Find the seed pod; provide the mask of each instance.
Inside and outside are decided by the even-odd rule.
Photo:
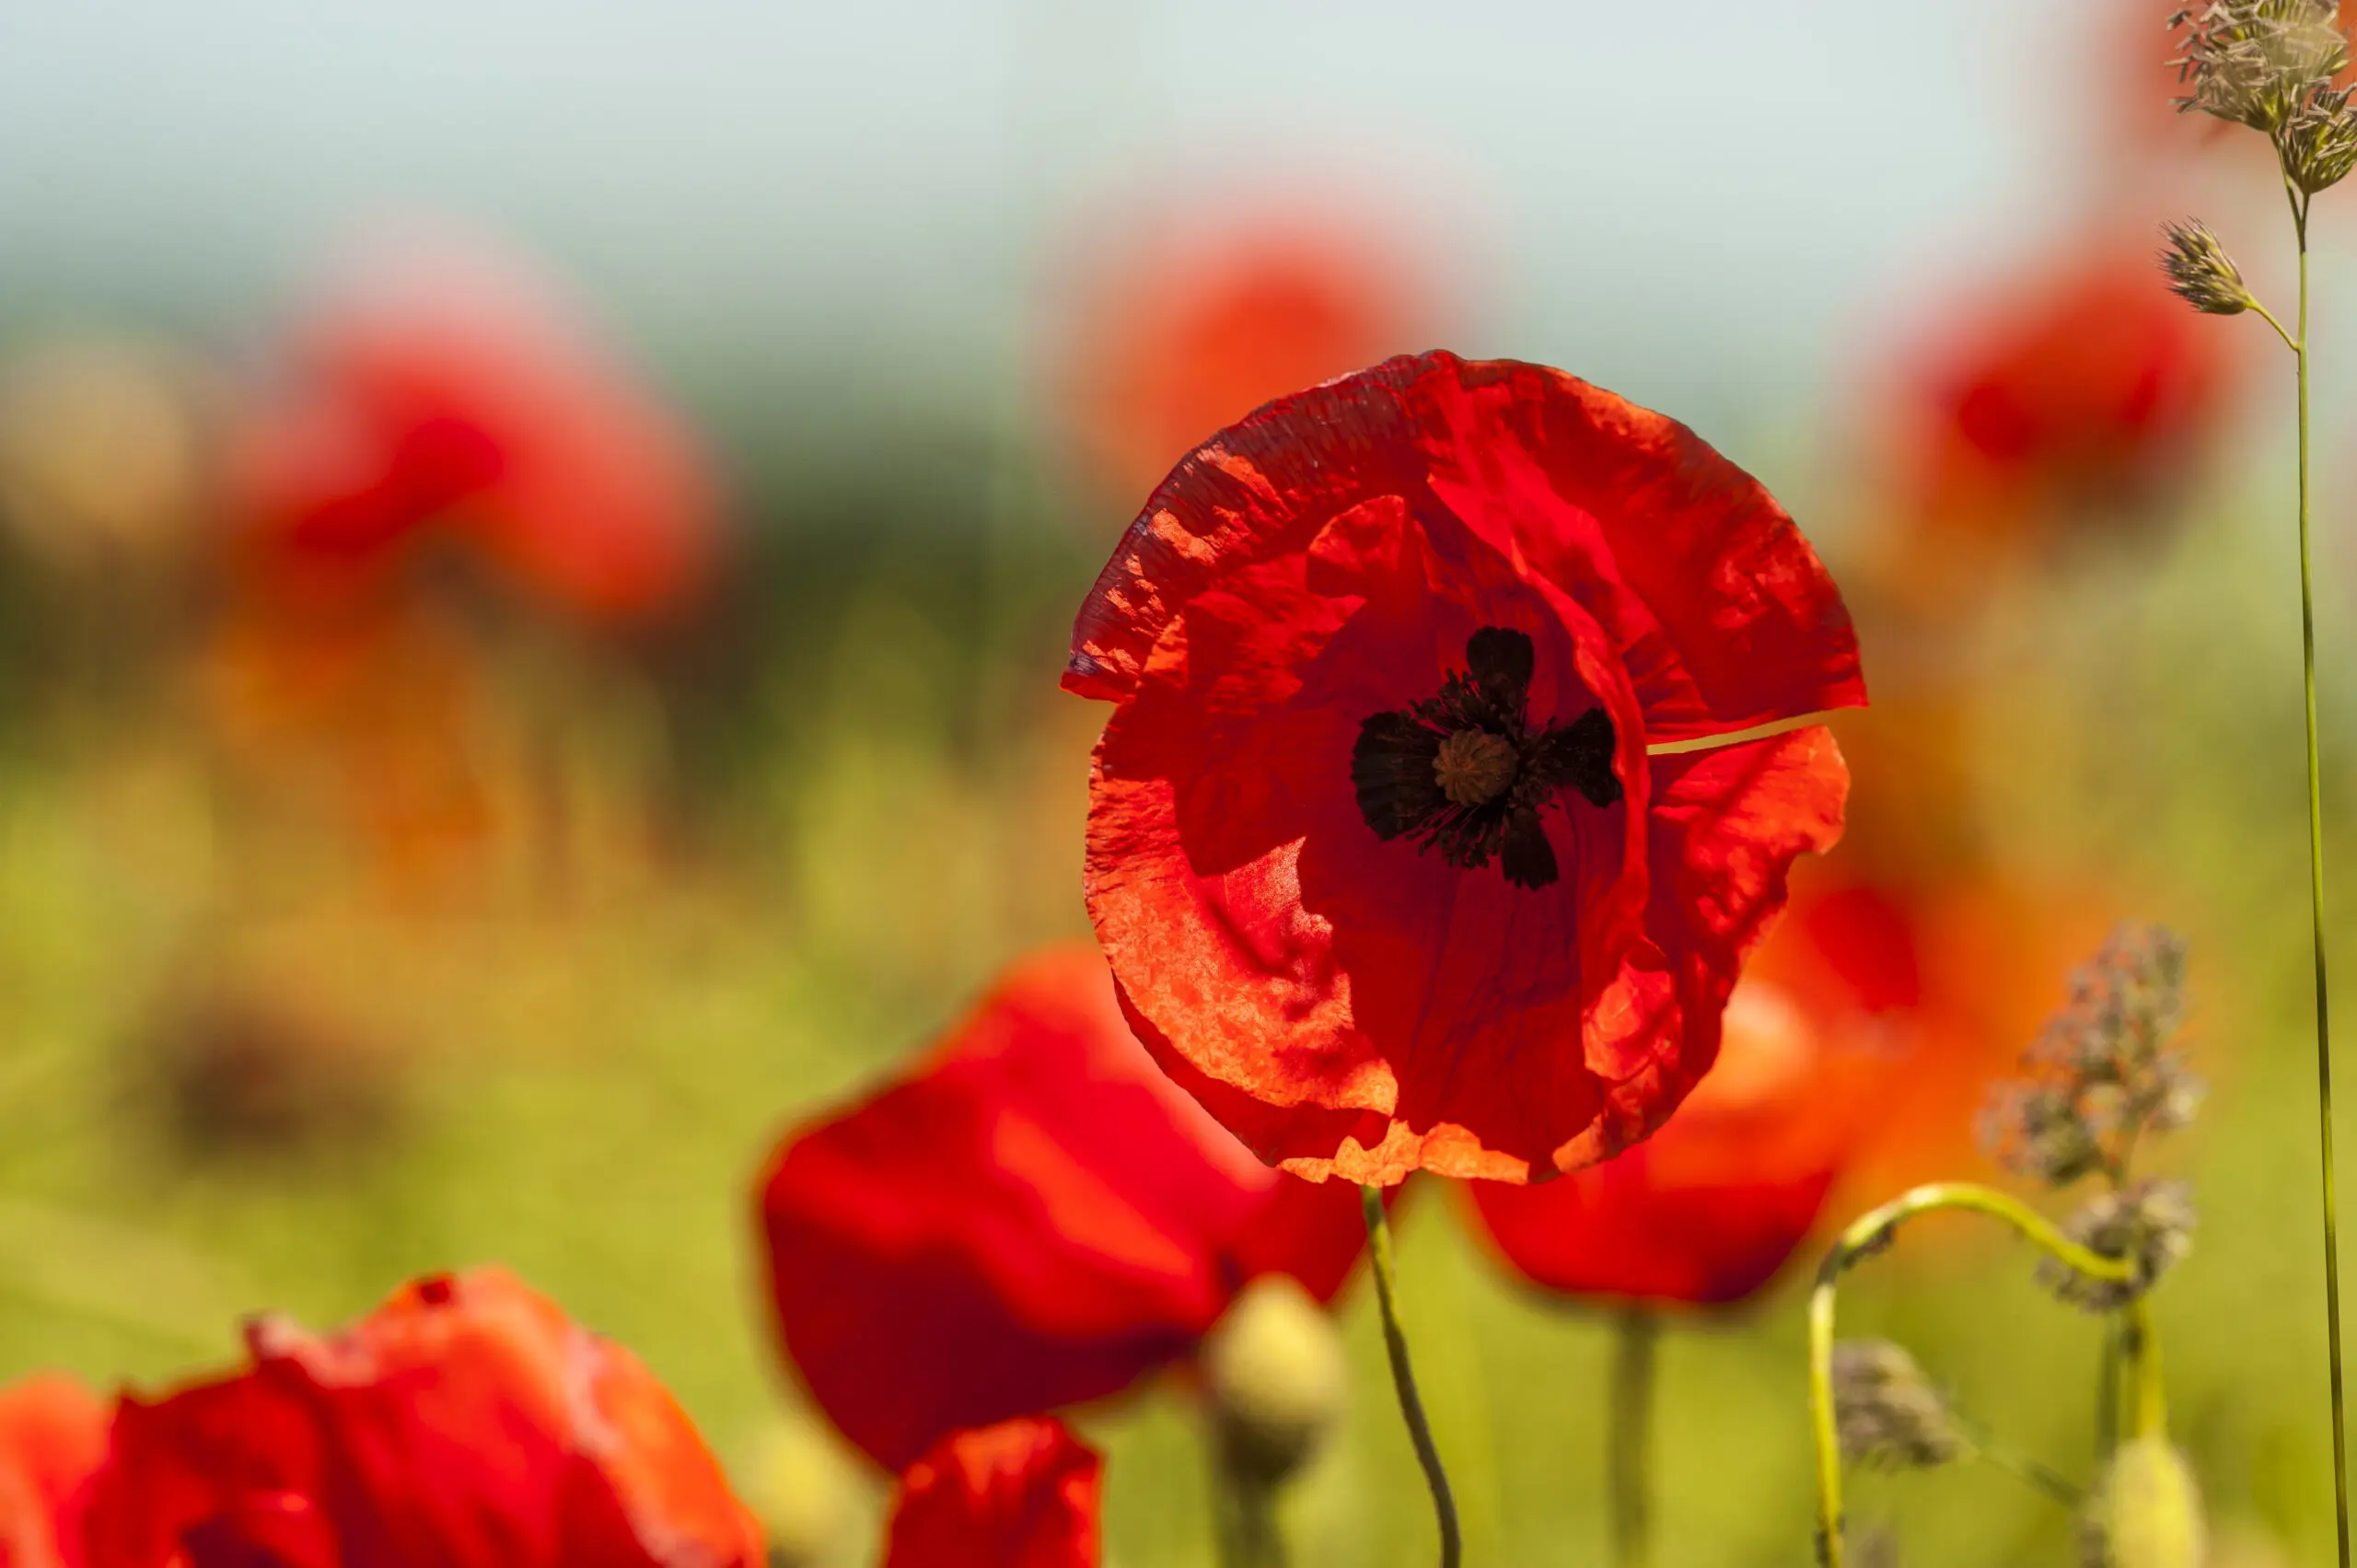
[[[2245,312],[2255,303],[2234,261],[2207,226],[2195,221],[2165,225],[2165,244],[2158,260],[2172,290],[2200,312],[2228,315]]]

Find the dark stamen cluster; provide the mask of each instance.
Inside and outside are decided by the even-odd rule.
[[[1478,870],[1496,856],[1508,881],[1534,890],[1555,882],[1561,874],[1538,814],[1566,786],[1600,808],[1620,799],[1620,784],[1611,769],[1616,736],[1611,722],[1599,706],[1571,721],[1533,729],[1527,708],[1536,651],[1527,633],[1486,626],[1468,639],[1466,670],[1449,672],[1437,695],[1401,709],[1380,712],[1364,719],[1352,756],[1352,776],[1362,816],[1380,839],[1411,838],[1421,853],[1437,847],[1449,865]]]
[[[2073,976],[2072,1001],[2047,1026],[2023,1058],[2023,1075],[2000,1086],[1983,1119],[1983,1132],[1996,1154],[2009,1167],[2059,1187],[2099,1171],[2116,1183],[2124,1179],[2132,1146],[2142,1133],[2171,1131],[2189,1123],[2200,1102],[2200,1086],[2172,1042],[2185,1017],[2183,940],[2163,927],[2129,925],[2117,930],[2102,951]]]

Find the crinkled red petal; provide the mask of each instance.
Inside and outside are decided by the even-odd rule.
[[[765,1175],[761,1201],[777,1318],[789,1355],[838,1428],[888,1469],[903,1468],[948,1432],[1112,1394],[1190,1351],[1244,1283],[1264,1272],[1290,1272],[1322,1298],[1340,1287],[1364,1241],[1356,1203],[1270,1172],[1157,1072],[1122,1022],[1102,956],[1080,945],[1044,952],[1020,965],[924,1065],[851,1110],[790,1136]]]
[[[320,1337],[272,1318],[250,1329],[252,1371],[149,1403],[125,1399],[90,1513],[91,1568],[168,1568],[183,1541],[198,1550],[199,1568],[251,1560],[304,1568],[426,1561],[459,1568],[754,1568],[763,1560],[761,1534],[681,1411],[632,1354],[573,1325],[555,1306],[496,1268],[420,1280],[351,1328]]]
[[[1472,362],[1439,353],[1400,359],[1272,402],[1218,436],[1174,470],[1131,526],[1077,616],[1064,685],[1080,694],[1119,701],[1133,691],[1157,642],[1197,596],[1243,566],[1301,552],[1338,513],[1388,497],[1437,505],[1585,605],[1620,646],[1655,743],[1725,732],[1865,701],[1854,634],[1837,589],[1791,518],[1761,485],[1680,424],[1554,369],[1515,362]]]
[[[1102,1465],[1099,1456],[1053,1419],[1022,1418],[948,1435],[906,1469],[892,1502],[884,1562],[885,1568],[1096,1568],[1101,1554],[1099,1516]]]

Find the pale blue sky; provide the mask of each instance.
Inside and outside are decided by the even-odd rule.
[[[745,374],[851,367],[883,389],[932,376],[968,386],[1004,374],[1056,236],[1086,226],[1091,201],[1167,182],[1338,180],[1462,260],[1478,351],[1550,358],[1642,397],[1718,399],[1814,380],[1960,236],[2000,223],[2047,224],[2068,194],[2084,19],[2114,0],[1462,0],[1449,7],[1396,0],[872,0],[822,6],[794,0],[127,0],[83,5],[4,0],[0,33],[0,316],[150,314],[228,324],[253,318],[354,222],[401,208],[446,211],[512,236],[551,261],[652,361]]]

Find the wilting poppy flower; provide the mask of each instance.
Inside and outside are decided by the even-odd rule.
[[[952,1434],[906,1469],[892,1503],[884,1568],[1094,1568],[1099,1560],[1100,1457],[1053,1419],[1018,1418],[993,1426]]]
[[[1190,1353],[1248,1282],[1269,1272],[1291,1273],[1321,1300],[1340,1288],[1364,1245],[1364,1221],[1355,1192],[1315,1186],[1265,1168],[1163,1077],[1126,1028],[1101,956],[1086,946],[1049,949],[1020,963],[925,1062],[850,1109],[794,1132],[772,1157],[760,1193],[774,1302],[784,1346],[819,1404],[845,1434],[887,1469],[901,1469],[947,1433],[1117,1393],[1148,1372]]]
[[[0,1389],[0,1562],[14,1568],[79,1568],[79,1517],[88,1481],[105,1458],[110,1413],[105,1404],[75,1380],[54,1373],[25,1377]]]
[[[759,1532],[679,1407],[632,1354],[571,1323],[558,1307],[497,1268],[420,1279],[353,1327],[321,1337],[273,1318],[249,1328],[250,1369],[151,1402],[127,1396],[119,1405],[109,1459],[90,1496],[88,1568],[347,1568],[350,1564],[434,1563],[454,1568],[522,1568],[593,1563],[665,1568],[755,1568],[763,1556]]]
[[[1610,1160],[1546,1184],[1469,1183],[1472,1204],[1500,1252],[1522,1275],[1548,1289],[1650,1305],[1717,1306],[1743,1301],[1770,1282],[1813,1231],[1843,1166],[1867,1130],[1873,1095],[1895,1064],[1853,1027],[1855,1015],[1812,1013],[1795,993],[1769,980],[1747,975],[1728,1000],[1719,1061],[1661,1131]],[[1882,956],[1843,949],[1871,963]]]
[[[1429,286],[1406,257],[1370,226],[1294,215],[1254,221],[1153,224],[1152,243],[1103,267],[1071,329],[1076,346],[1067,380],[1075,423],[1101,467],[1119,482],[1143,489],[1206,437],[1271,398],[1361,368],[1426,341],[1435,311]]]
[[[1087,901],[1133,1025],[1158,1062],[1263,1158],[1306,1175],[1390,1183],[1415,1168],[1516,1181],[1605,1158],[1655,1128],[1709,1066],[1739,961],[1782,905],[1787,867],[1838,837],[1847,775],[1829,733],[1816,726],[1723,745],[1720,737],[1864,701],[1855,643],[1840,595],[1796,528],[1763,488],[1681,425],[1556,370],[1438,354],[1401,359],[1270,404],[1180,463],[1135,520],[1078,615],[1064,685],[1118,703],[1096,754],[1087,852]]]
[[[716,544],[714,485],[686,429],[532,286],[479,265],[445,260],[401,263],[320,309],[297,337],[289,392],[250,422],[232,465],[252,564],[263,586],[302,598],[369,587],[436,542],[474,557],[550,607],[600,622],[636,619],[673,607],[705,577]]]
[[[1912,512],[1929,529],[1987,546],[2036,544],[2064,528],[2148,514],[2165,503],[2226,406],[2232,346],[2158,284],[2150,233],[2124,233],[2056,259],[2037,274],[2014,282],[1950,327],[1914,370],[1912,389],[1900,396],[1896,453]]]

